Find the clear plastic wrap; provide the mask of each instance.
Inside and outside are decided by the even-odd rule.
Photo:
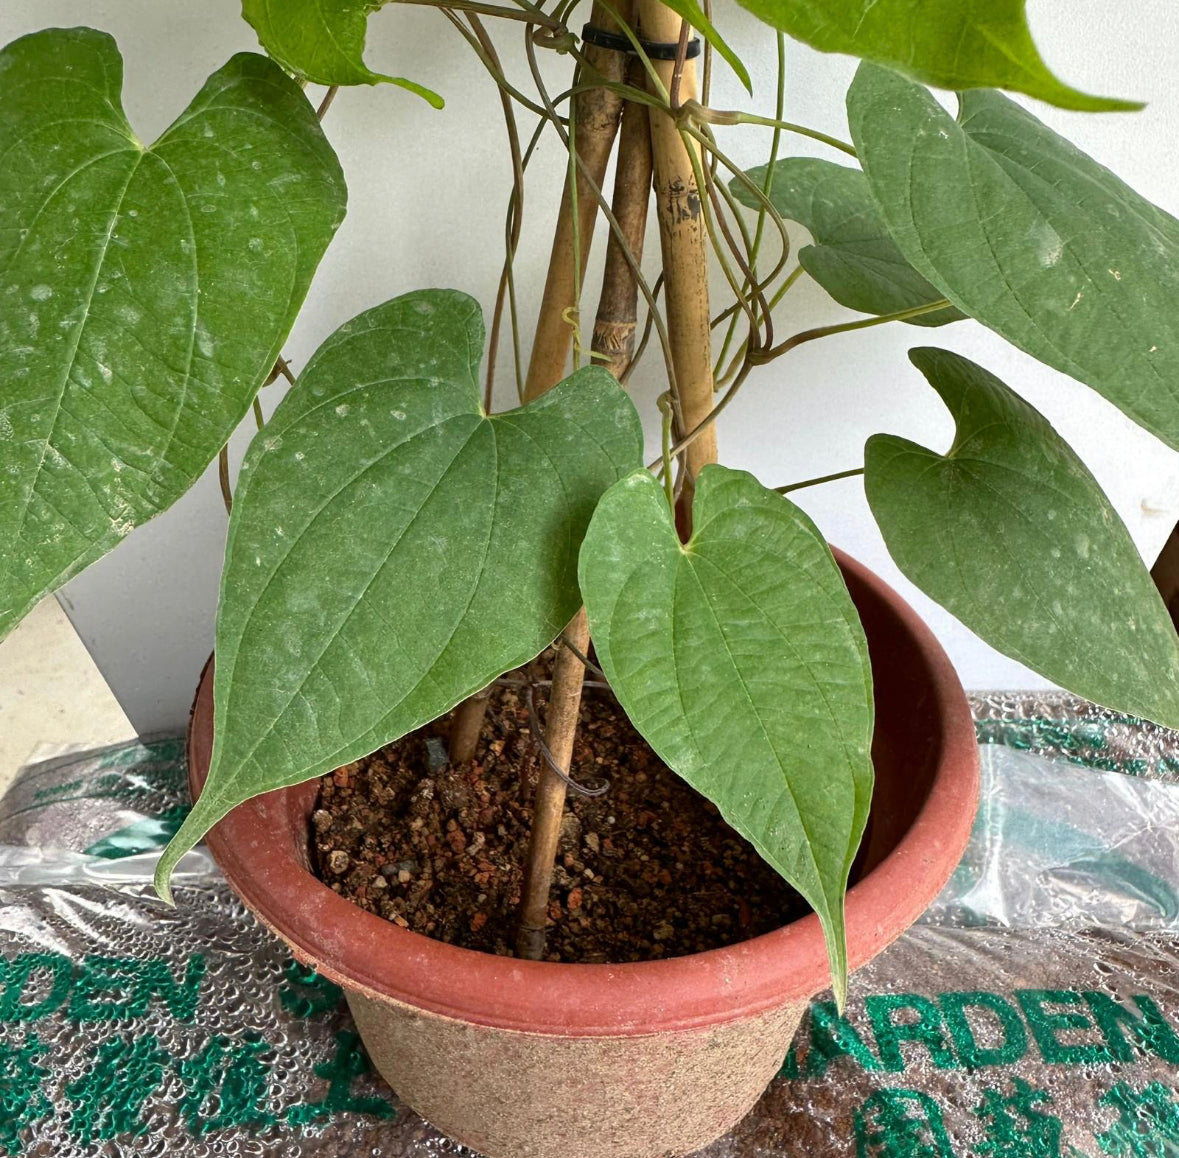
[[[854,978],[844,1017],[820,994],[775,1082],[741,1126],[701,1153],[709,1158],[774,1158],[806,1154],[853,1158],[1169,1158],[1179,1154],[1179,782],[1177,737],[1067,699],[1000,695],[977,700],[984,778],[984,807],[962,867],[921,923]],[[282,946],[247,914],[199,851],[184,863],[174,910],[157,901],[148,884],[156,853],[183,809],[181,749],[168,741],[63,757],[25,769],[0,808],[0,1153],[75,1158],[98,1154],[427,1156],[468,1154],[405,1109],[366,1064],[338,990],[288,960]]]

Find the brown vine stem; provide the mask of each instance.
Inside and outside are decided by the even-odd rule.
[[[604,86],[579,91],[573,101],[572,120],[575,126],[576,163],[571,165],[559,211],[544,294],[539,312],[525,388],[525,401],[531,401],[555,385],[565,374],[574,332],[569,319],[577,309],[576,293],[590,247],[598,211],[590,181],[600,188],[619,127],[624,98]],[[587,43],[584,48],[584,60],[593,71],[612,83],[620,83],[625,76],[626,56],[614,50]],[[590,23],[606,31],[618,33],[618,26],[603,6],[595,2]],[[628,13],[624,10],[620,14],[624,20]]]
[[[606,355],[608,367],[620,380],[628,368],[634,347],[638,290],[635,268],[642,252],[650,196],[652,165],[648,122],[644,107],[629,103],[624,111],[612,208],[617,230],[611,236],[594,330],[594,348]],[[537,960],[543,955],[554,864],[566,798],[566,782],[544,761],[539,770],[515,951],[520,958]],[[568,773],[574,747],[585,669],[580,657],[587,653],[591,642],[584,607],[566,628],[563,645],[556,655],[544,737],[556,763]]]
[[[756,366],[773,360],[805,343],[821,338],[909,319],[950,307],[951,303],[943,298],[933,302],[901,311],[803,331],[792,336],[769,350],[748,349],[744,354],[738,370],[720,400],[700,422],[671,448],[671,454],[678,455],[687,451],[694,442],[707,434],[741,388],[751,372]]]
[[[709,242],[703,202],[696,175],[702,165],[698,142],[681,133],[671,112],[650,108],[649,113],[654,169],[654,183],[665,280],[666,313],[676,381],[675,398],[680,435],[700,427],[713,407],[710,310],[707,277]],[[637,15],[642,36],[653,43],[679,43],[683,21],[659,0],[637,0]],[[686,527],[696,475],[703,466],[717,460],[716,429],[709,423],[687,448],[685,484],[681,498],[681,523]],[[695,60],[684,60],[677,91],[680,101],[693,101],[698,93]],[[669,89],[679,66],[679,60],[651,62],[664,89]]]
[[[339,85],[331,85],[327,90],[317,110],[316,116],[318,120],[322,121],[337,96],[339,89]]]

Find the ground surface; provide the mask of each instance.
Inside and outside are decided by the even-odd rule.
[[[6,788],[17,770],[35,752],[49,756],[69,746],[80,750],[126,740],[134,735],[134,731],[55,598],[45,598],[0,645],[0,794]]]

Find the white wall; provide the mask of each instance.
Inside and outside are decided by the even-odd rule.
[[[445,94],[449,106],[440,113],[395,87],[342,91],[325,124],[350,184],[350,213],[323,263],[286,350],[296,369],[337,325],[369,306],[416,287],[447,286],[467,290],[490,308],[499,274],[503,217],[510,177],[497,92],[440,13],[392,4],[370,20],[369,62],[384,72],[405,73]],[[1044,412],[1085,458],[1131,529],[1145,557],[1153,559],[1179,515],[1179,459],[1091,391],[1027,358],[970,321],[936,331],[890,326],[808,344],[751,378],[720,427],[722,458],[775,485],[861,464],[863,439],[878,430],[899,433],[939,449],[948,446],[952,426],[940,403],[904,357],[908,346],[931,341],[961,351],[996,372]],[[201,664],[209,651],[225,520],[213,471],[171,511],[132,534],[118,550],[67,586],[62,601],[134,723],[143,731],[182,724]],[[1109,0],[1030,1],[1032,28],[1060,76],[1086,90],[1148,100],[1143,114],[1089,116],[1036,106],[1037,113],[1166,209],[1179,212],[1179,87],[1173,78],[1179,14],[1171,0],[1138,0],[1131,18],[1112,21]],[[125,103],[141,138],[152,139],[177,115],[206,77],[234,51],[257,47],[233,0],[5,0],[0,10],[0,43],[49,25],[88,24],[114,33],[126,58]],[[802,492],[798,497],[830,538],[892,580],[937,630],[968,687],[1034,687],[1044,681],[992,651],[901,579],[884,551],[856,479]],[[842,98],[855,64],[789,45],[787,117],[847,137]],[[518,273],[529,324],[535,312],[564,162],[556,138],[550,138],[529,173],[528,222]],[[773,35],[729,0],[718,0],[720,22],[754,74],[754,102],[719,68],[713,105],[773,112]],[[782,334],[849,316],[805,281],[788,299],[776,326]],[[721,129],[723,146],[742,164],[760,164],[768,154],[768,129]],[[523,83],[527,71],[514,27],[498,36],[510,72]],[[657,357],[650,360],[635,392],[647,411],[659,390]],[[548,74],[558,90],[569,75],[569,61],[546,53]],[[511,367],[505,357],[500,372],[504,405],[510,395]],[[801,139],[789,146],[799,153],[825,154]],[[248,429],[232,441],[236,463],[248,439]],[[278,399],[278,386],[263,394],[268,412]]]

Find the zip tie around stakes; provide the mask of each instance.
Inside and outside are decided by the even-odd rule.
[[[581,35],[584,43],[630,55],[637,55],[633,44],[627,37],[601,29],[591,24],[587,24],[583,27]],[[679,48],[678,42],[650,42],[639,38],[638,42],[651,60],[676,61]],[[692,59],[700,55],[701,49],[700,38],[694,38],[687,43],[686,59]]]

